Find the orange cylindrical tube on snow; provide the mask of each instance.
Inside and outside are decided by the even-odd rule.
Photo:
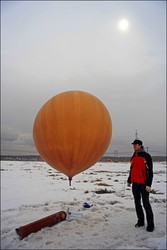
[[[18,228],[16,228],[16,231],[20,238],[20,240],[21,240],[26,237],[30,234],[38,231],[45,227],[50,227],[64,220],[65,220],[67,215],[65,211],[61,211],[56,213],[55,213],[51,215],[38,220],[34,222],[28,224],[24,226],[22,226]]]

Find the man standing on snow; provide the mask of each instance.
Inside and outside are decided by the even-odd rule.
[[[131,158],[131,166],[129,176],[127,182],[129,187],[132,182],[132,191],[134,198],[135,205],[138,221],[135,227],[139,227],[144,226],[144,216],[143,209],[141,205],[141,197],[146,214],[147,222],[147,231],[152,232],[154,229],[154,218],[151,206],[149,200],[149,193],[151,190],[151,186],[153,178],[153,165],[151,156],[146,152],[145,152],[142,141],[137,139],[132,143],[134,148],[134,153],[132,157]]]

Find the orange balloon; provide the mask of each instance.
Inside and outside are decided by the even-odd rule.
[[[102,102],[96,97],[86,92],[74,90],[76,91],[69,91],[58,94],[47,101],[39,111],[34,121],[33,136],[36,148],[44,161],[54,168],[68,176],[71,182],[72,177],[94,165],[103,155],[107,149],[111,140],[112,130],[112,122],[108,111]]]

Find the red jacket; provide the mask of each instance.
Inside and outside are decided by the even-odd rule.
[[[132,158],[131,163],[132,168],[131,171],[131,182],[136,182],[142,184],[146,184],[146,162],[145,158],[144,158],[140,156],[136,153],[134,157]]]
[[[142,184],[146,184],[146,185],[151,187],[152,182],[153,178],[153,165],[151,156],[142,149],[138,152],[135,152],[132,157],[131,160],[131,166],[128,179],[127,182],[130,183],[136,182]]]

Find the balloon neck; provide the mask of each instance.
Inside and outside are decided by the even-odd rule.
[[[69,177],[69,186],[71,186],[72,177]]]

